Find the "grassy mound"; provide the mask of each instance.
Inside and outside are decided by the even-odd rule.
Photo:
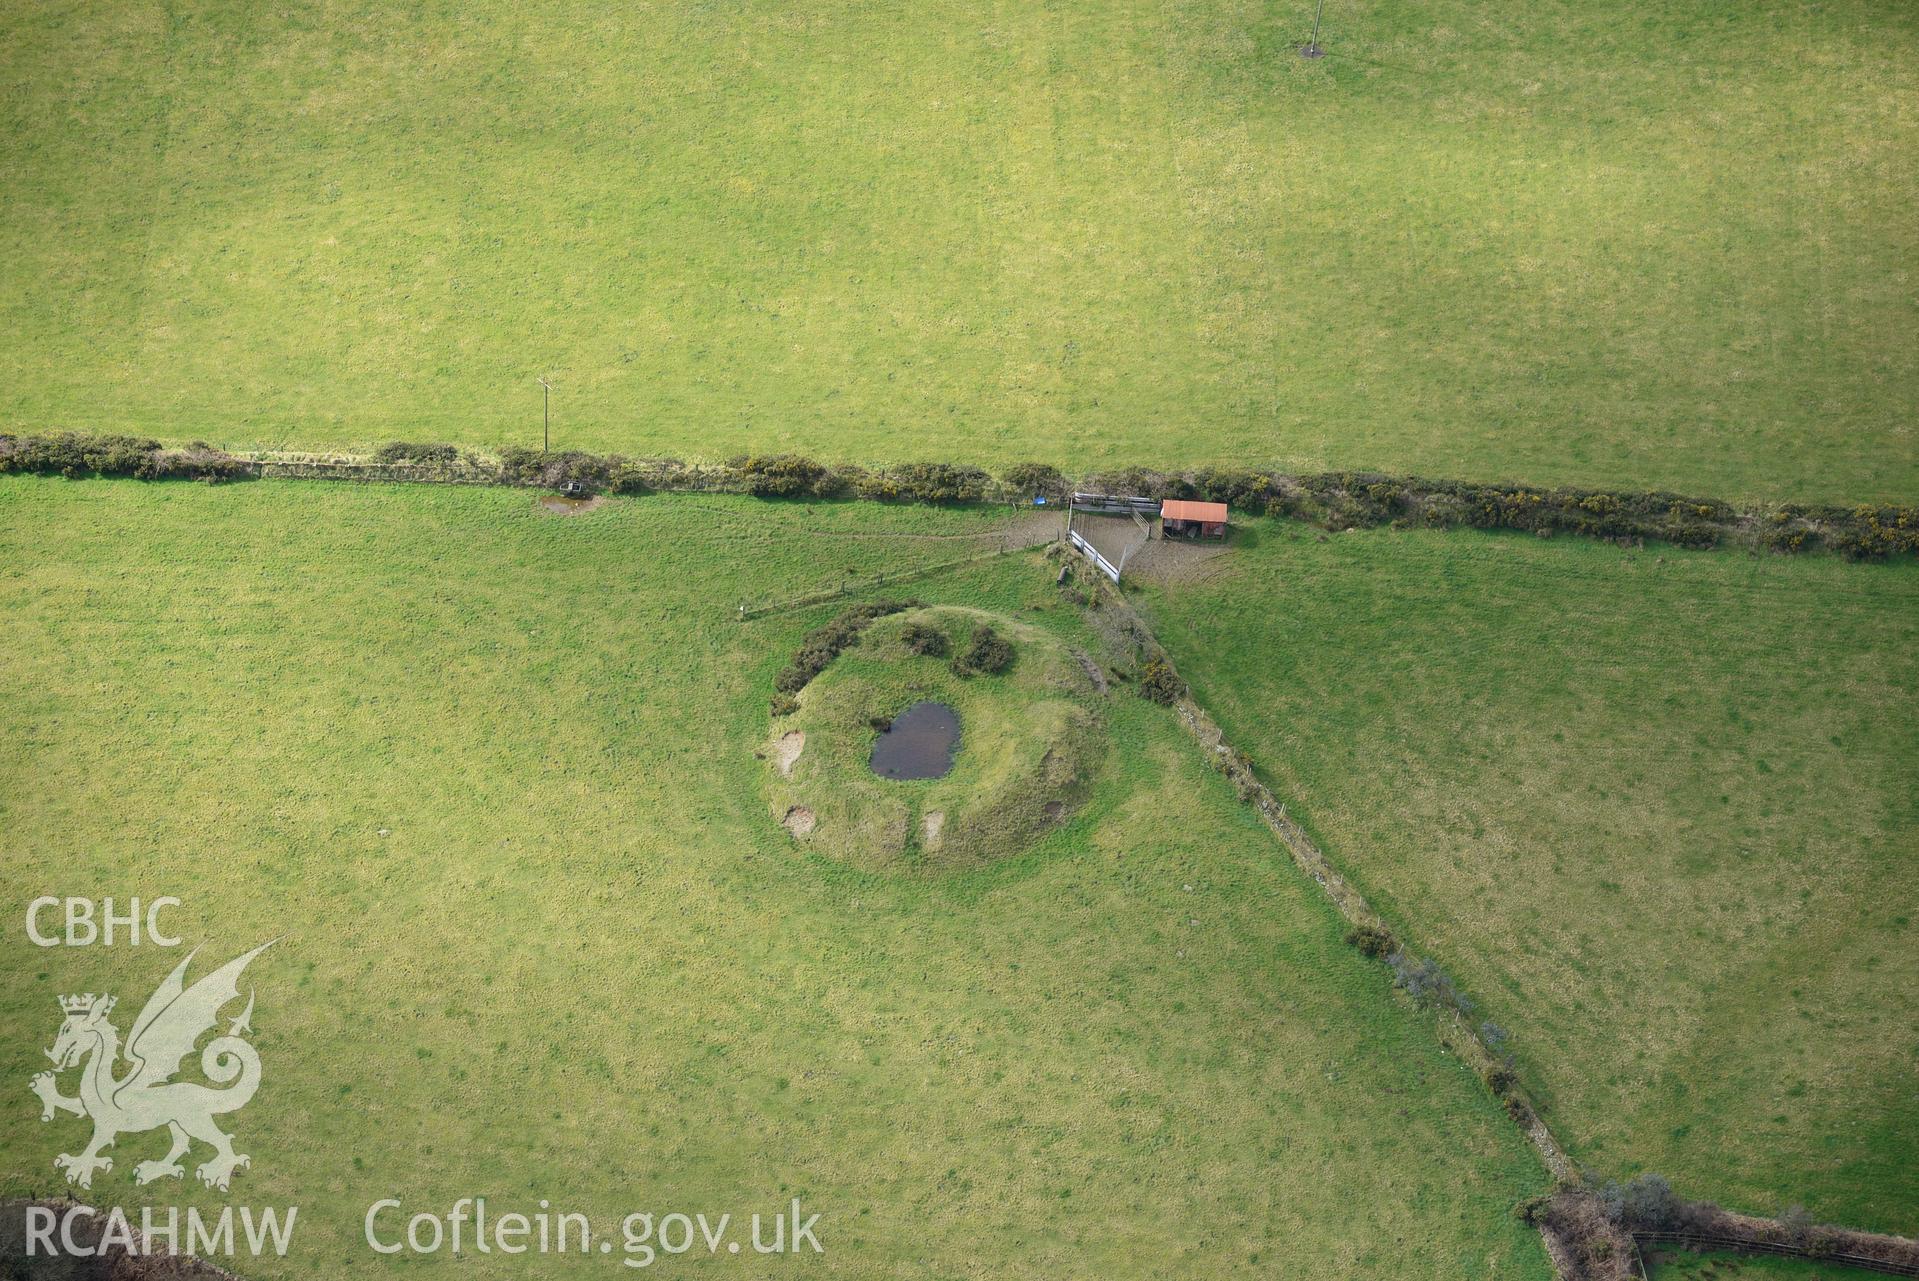
[[[774,719],[768,774],[772,812],[800,842],[843,861],[868,870],[972,866],[1009,856],[1069,817],[1085,796],[1103,745],[1095,688],[1064,645],[1042,630],[973,609],[935,606],[880,619],[800,693],[798,711]],[[942,778],[913,781],[883,779],[868,766],[874,742],[887,723],[914,702],[943,702],[957,711],[962,731],[951,771]],[[998,672],[980,671],[962,662],[983,622],[1012,645],[1013,660]],[[944,646],[927,641],[935,633],[945,638]]]

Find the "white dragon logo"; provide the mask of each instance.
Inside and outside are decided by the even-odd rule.
[[[224,1088],[171,1080],[200,1037],[215,1026],[220,1009],[238,996],[238,976],[271,942],[248,952],[186,987],[183,979],[193,953],[180,963],[147,1001],[133,1025],[124,1050],[131,1069],[116,1079],[114,1072],[121,1050],[119,1031],[108,1019],[116,998],[90,994],[59,998],[65,1018],[53,1047],[45,1052],[56,1066],[33,1077],[30,1086],[43,1103],[42,1121],[51,1121],[57,1110],[91,1118],[95,1128],[84,1153],[58,1155],[53,1162],[73,1185],[89,1188],[95,1171],[111,1171],[112,1161],[100,1153],[120,1135],[168,1127],[172,1148],[163,1159],[138,1162],[133,1173],[138,1185],[184,1174],[180,1161],[195,1138],[214,1147],[214,1157],[197,1167],[196,1174],[206,1185],[225,1191],[236,1168],[250,1165],[249,1157],[234,1152],[231,1138],[215,1125],[213,1117],[243,1108],[257,1090],[261,1072],[259,1055],[240,1035],[249,1031],[254,996],[226,1032],[207,1043],[199,1059],[204,1076]],[[77,1098],[60,1095],[55,1075],[84,1061]]]

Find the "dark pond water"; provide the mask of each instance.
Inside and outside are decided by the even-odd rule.
[[[953,708],[941,703],[922,701],[909,706],[876,741],[869,763],[875,773],[885,778],[905,780],[939,778],[950,772],[960,733],[959,719]]]

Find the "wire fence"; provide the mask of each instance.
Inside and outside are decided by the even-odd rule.
[[[839,600],[907,582],[919,580],[957,569],[1048,546],[1058,540],[1049,536],[1043,539],[1006,546],[960,558],[874,575],[843,578],[837,585],[801,595],[763,603],[741,602],[737,608],[737,619],[743,622]]]
[[[1633,1232],[1635,1244],[1643,1247],[1649,1244],[1672,1246],[1687,1250],[1718,1249],[1774,1255],[1803,1257],[1893,1276],[1919,1277],[1919,1265],[1853,1253],[1816,1251],[1809,1247],[1745,1237],[1708,1233],[1681,1231]]]

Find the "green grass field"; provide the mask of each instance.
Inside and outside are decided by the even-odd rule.
[[[573,1209],[613,1236],[623,1214],[820,1212],[826,1254],[793,1270],[865,1277],[1548,1278],[1541,1239],[1511,1213],[1547,1176],[1489,1090],[1452,1055],[1168,713],[1081,664],[1115,636],[1071,605],[1036,554],[939,569],[1044,530],[1047,514],[676,495],[549,515],[528,491],[270,482],[221,486],[0,479],[0,910],[41,895],[180,897],[173,921],[210,966],[277,936],[251,974],[266,1086],[232,1124],[252,1161],[229,1196],[130,1175],[164,1140],[128,1136],[86,1197],[99,1205],[300,1205],[294,1253],[235,1265],[257,1281],[414,1271],[517,1278],[512,1257],[381,1258],[360,1239],[368,1205]],[[0,3],[0,432],[88,428],[245,449],[362,450],[389,439],[538,445],[547,375],[557,447],[702,459],[791,450],[834,462],[1350,468],[1810,501],[1919,500],[1919,7],[1896,0],[1748,4],[1331,0],[1321,61],[1298,58],[1313,2],[639,3]],[[1660,1171],[1688,1198],[1919,1234],[1919,580],[1912,568],[1424,530],[1331,535],[1239,513],[1223,557],[1128,588],[1214,717],[1375,906],[1511,1034],[1516,1068],[1570,1154],[1597,1178]],[[63,1191],[52,1158],[84,1146],[80,1119],[43,1125],[28,1091],[70,991],[113,991],[122,1030],[181,954],[154,947],[47,950],[0,932],[0,1198]],[[924,569],[859,596],[923,596],[775,713],[774,676],[838,602],[745,617],[745,608]],[[951,701],[968,732],[949,777],[898,785],[861,772],[876,724],[917,698]],[[909,621],[966,635],[987,618],[1020,652],[1001,675],[960,674],[903,643]],[[1659,1276],[1838,1277],[1823,1265],[1710,1257],[1671,1260]],[[752,1253],[704,1262],[718,1275],[764,1275]],[[619,1259],[548,1259],[582,1276]]]
[[[1652,1281],[1867,1281],[1883,1274],[1840,1265],[1825,1261],[1783,1257],[1746,1255],[1727,1252],[1675,1252],[1659,1256],[1650,1273]]]
[[[1511,1031],[1523,1075],[1574,1155],[1604,1176],[1658,1170],[1685,1193],[1766,1215],[1799,1201],[1822,1219],[1910,1233],[1918,1224],[1919,921],[1919,721],[1919,579],[1906,567],[1651,549],[1634,553],[1586,541],[1382,531],[1319,538],[1295,526],[1260,520],[1206,580],[1143,593],[1158,632],[1207,706],[1383,912],[1451,970],[1490,1018]]]
[[[133,429],[170,440],[300,448],[435,437],[482,447],[539,441],[539,375],[553,376],[558,442],[576,447],[699,456],[793,448],[840,460],[1357,466],[1451,475],[1673,487],[1734,497],[1911,500],[1919,490],[1919,409],[1918,174],[1919,12],[1898,0],[1729,6],[1444,0],[1410,7],[1355,0],[1327,7],[1327,60],[1298,59],[1311,5],[1083,0],[1044,5],[436,4],[13,3],[0,49],[0,426]]]
[[[830,575],[950,554],[943,536],[987,533],[992,514],[681,497],[624,501],[580,517],[545,516],[526,492],[285,484],[220,487],[2,478],[0,493],[0,884],[12,909],[34,894],[181,896],[172,923],[214,961],[283,935],[251,972],[266,1085],[231,1125],[255,1164],[238,1175],[232,1202],[301,1206],[295,1254],[241,1267],[258,1278],[363,1275],[395,1267],[360,1244],[361,1214],[378,1197],[440,1212],[464,1195],[527,1211],[539,1197],[589,1214],[603,1232],[631,1209],[748,1212],[804,1197],[828,1249],[808,1276],[1546,1277],[1540,1243],[1510,1212],[1545,1176],[1490,1097],[1341,936],[1340,921],[1160,710],[1127,694],[1105,701],[1112,745],[1085,809],[1014,860],[940,876],[863,874],[796,849],[769,812],[761,760],[773,673],[830,607],[739,624],[735,599],[805,592]],[[44,1126],[23,1087],[58,1025],[57,993],[110,990],[132,1011],[180,955],[151,947],[41,951],[11,928],[0,943],[0,1075],[18,1094],[0,1113],[0,1193],[56,1191],[53,1154],[78,1148],[80,1121]],[[987,609],[1089,645],[1043,563],[1021,556],[914,586],[925,598]],[[134,1189],[127,1170],[164,1143],[128,1137],[90,1195],[94,1204],[225,1204],[191,1183]],[[459,1275],[519,1276],[507,1260],[468,1255]],[[577,1258],[546,1261],[567,1276],[615,1266]],[[456,1271],[444,1254],[408,1270]]]

